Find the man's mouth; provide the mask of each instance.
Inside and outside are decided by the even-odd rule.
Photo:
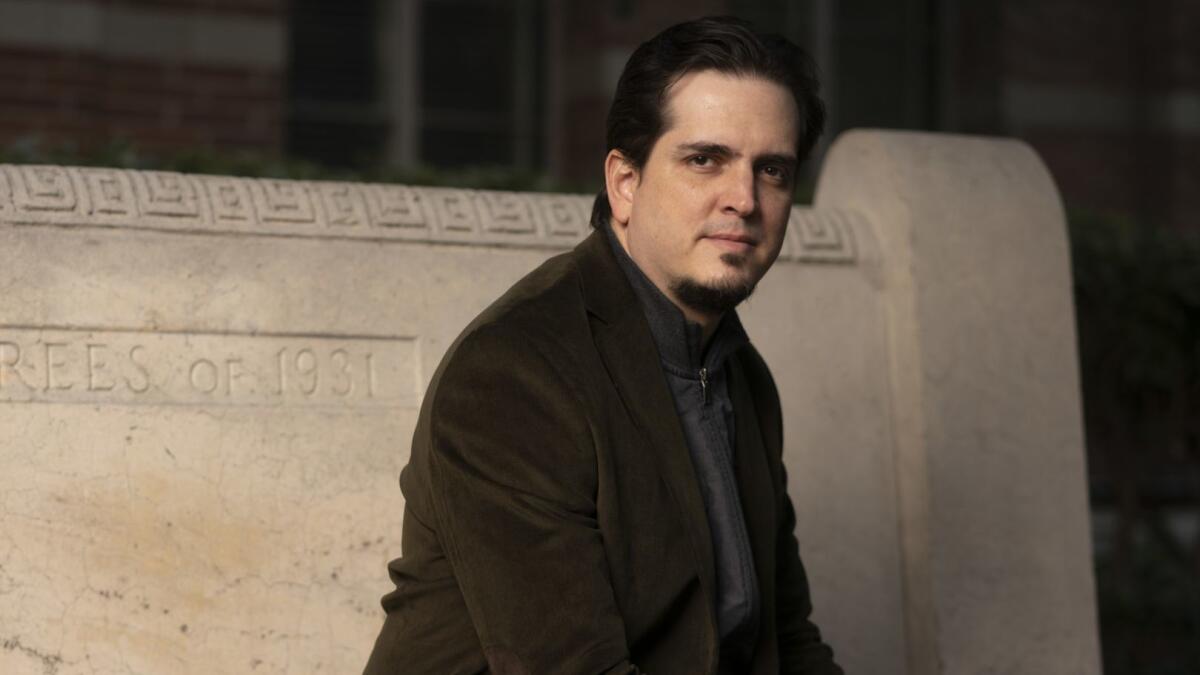
[[[758,243],[755,238],[743,233],[729,232],[731,233],[715,233],[706,235],[703,237],[723,249],[732,252],[745,252],[754,248]]]

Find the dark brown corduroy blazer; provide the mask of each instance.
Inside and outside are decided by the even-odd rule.
[[[399,479],[405,499],[401,557],[388,567],[397,589],[382,599],[387,616],[365,671],[370,675],[645,673],[652,675],[703,675],[717,672],[719,643],[714,606],[714,560],[705,509],[682,431],[645,317],[602,232],[595,232],[571,252],[553,258],[525,277],[467,327],[445,356],[427,392],[413,438],[411,460]],[[732,359],[729,384],[736,415],[735,469],[762,598],[759,639],[750,673],[841,674],[810,620],[809,590],[793,533],[794,515],[785,487],[780,406],[770,374],[756,351],[748,345]]]

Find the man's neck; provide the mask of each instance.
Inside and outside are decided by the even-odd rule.
[[[725,313],[712,314],[700,311],[680,301],[668,284],[655,278],[646,269],[637,259],[630,250],[624,228],[616,227],[609,224],[608,228],[628,257],[639,269],[646,278],[682,313],[688,322],[701,326],[702,342],[702,350],[706,350]]]

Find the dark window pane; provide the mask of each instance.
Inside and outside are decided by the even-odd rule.
[[[287,152],[294,156],[336,166],[357,167],[376,162],[387,130],[378,105],[375,3],[371,0],[345,0],[336,3],[313,0],[293,0],[290,6],[288,93]]]
[[[502,132],[445,130],[426,128],[422,134],[423,160],[433,165],[447,167],[481,165],[507,165],[511,162],[512,152],[512,135]]]
[[[482,0],[438,0],[422,5],[421,77],[423,94],[423,109],[429,114],[446,109],[486,113],[508,116],[512,104],[513,28],[514,19],[511,8],[505,3]]]
[[[294,156],[316,161],[329,166],[357,168],[378,165],[383,159],[381,141],[387,131],[382,123],[369,124],[314,120],[294,119],[288,124],[288,141]]]
[[[291,5],[290,64],[290,93],[293,98],[346,102],[374,102],[376,95],[376,47],[374,37],[374,3],[369,0],[342,0],[336,3],[316,0],[294,0]]]

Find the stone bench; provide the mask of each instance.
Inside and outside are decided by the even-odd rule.
[[[382,185],[247,179],[55,166],[1,166],[0,171],[0,672],[13,675],[59,673],[352,673],[361,670],[383,617],[377,600],[390,588],[384,564],[398,555],[402,500],[397,485],[423,389],[446,347],[468,320],[528,269],[586,236],[591,198]],[[1070,276],[1062,208],[1045,167],[1027,147],[1012,141],[906,133],[852,132],[835,143],[822,171],[814,208],[795,208],[783,256],[742,311],[747,330],[773,368],[785,406],[787,461],[820,624],[851,674],[1099,674]]]

